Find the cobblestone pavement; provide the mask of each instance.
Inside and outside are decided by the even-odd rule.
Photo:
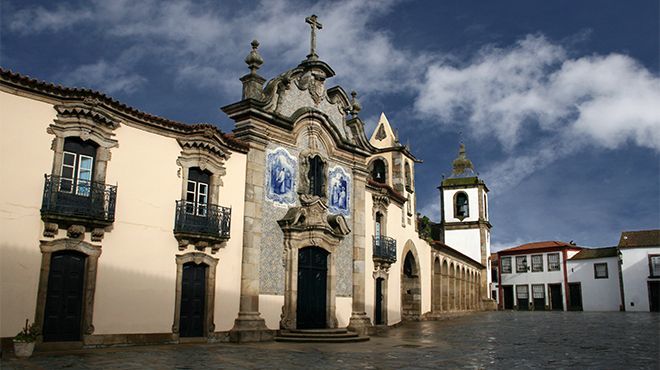
[[[353,344],[295,344],[274,342],[255,344],[189,344],[93,349],[55,353],[36,353],[31,359],[19,360],[11,357],[0,360],[1,369],[204,369],[381,369],[462,368],[494,368],[505,369],[528,368],[660,369],[660,315],[655,313],[520,312],[489,312],[463,315],[432,322],[412,322],[393,329],[379,331],[369,342]]]

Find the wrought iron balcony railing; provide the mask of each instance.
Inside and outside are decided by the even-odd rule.
[[[117,186],[94,182],[79,180],[75,183],[70,179],[52,175],[45,175],[45,183],[41,210],[42,218],[51,220],[87,223],[94,225],[108,225],[114,222]]]
[[[176,203],[176,213],[174,230],[175,234],[185,234],[195,236],[206,236],[212,239],[229,239],[230,235],[231,212],[231,208],[210,204],[201,204],[201,203],[178,200]]]
[[[373,236],[373,259],[382,261],[392,263],[396,262],[396,240],[390,237],[384,236]]]

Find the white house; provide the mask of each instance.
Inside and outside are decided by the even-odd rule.
[[[618,247],[620,252],[623,283],[623,300],[625,304],[625,311],[660,311],[660,230],[645,230],[643,231],[630,231],[622,232]]]
[[[618,311],[621,307],[621,296],[618,252],[617,247],[611,247],[607,248],[584,249],[575,255],[567,261],[568,279],[568,284],[572,286],[579,286],[581,293],[581,306],[584,311]],[[574,302],[575,307],[578,303]]]
[[[562,310],[581,309],[578,304],[580,295],[579,286],[567,283],[567,261],[583,249],[573,244],[556,241],[545,241],[525,244],[498,252],[499,289],[498,300],[499,309],[536,310]]]

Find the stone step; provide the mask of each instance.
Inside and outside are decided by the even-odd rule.
[[[368,341],[370,337],[364,336],[340,337],[295,337],[281,336],[277,336],[273,339],[278,342],[301,343],[340,343],[359,342]]]
[[[339,334],[346,333],[349,331],[345,328],[327,328],[323,329],[295,329],[283,330],[282,333],[296,333],[317,334]]]
[[[274,339],[279,342],[314,343],[335,343],[360,342],[369,340],[369,337],[365,336],[361,336],[344,328],[334,328],[332,329],[300,329],[282,330]]]
[[[356,337],[359,335],[353,332],[333,333],[313,333],[291,332],[283,332],[278,336],[283,337],[309,338],[345,338]]]

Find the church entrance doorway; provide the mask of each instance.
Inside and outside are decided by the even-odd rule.
[[[204,336],[204,328],[205,310],[206,304],[205,300],[206,294],[206,279],[208,266],[205,264],[196,264],[192,261],[183,265],[181,300],[180,313],[180,337],[200,337]]]
[[[81,340],[82,305],[86,255],[73,251],[62,251],[53,253],[51,258],[44,315],[43,338],[44,342],[59,341],[77,341]]]
[[[298,250],[298,270],[297,311],[296,320],[298,329],[309,329],[326,328],[327,296],[327,268],[328,252],[321,248],[315,247],[306,247]]]
[[[514,308],[513,287],[513,286],[508,285],[510,286],[502,286],[503,290],[503,295],[504,309],[511,310]]]
[[[558,311],[563,311],[563,302],[561,284],[549,284],[548,287],[550,295],[551,310]]]
[[[376,278],[375,301],[375,325],[380,325],[385,324],[383,318],[383,286],[384,278]]]

